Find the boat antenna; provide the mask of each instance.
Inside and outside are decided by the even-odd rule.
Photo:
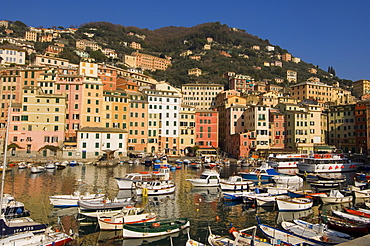
[[[11,113],[12,103],[12,90],[11,88],[10,95],[10,101],[9,103],[7,115],[8,115],[6,125],[6,133],[5,137],[3,161],[2,172],[1,184],[0,197],[0,203],[2,207],[3,201],[4,192],[5,174],[7,157],[7,147],[9,136],[9,131],[11,116],[10,118]],[[0,213],[1,217],[3,216],[2,209],[1,209]]]

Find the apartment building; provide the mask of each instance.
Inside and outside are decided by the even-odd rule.
[[[271,137],[270,138],[270,145],[272,150],[284,149],[285,147],[285,121],[286,115],[281,112],[278,109],[270,108],[269,120]]]
[[[147,152],[148,136],[148,103],[146,95],[140,92],[128,91],[127,90],[127,94],[129,98],[129,111],[128,132],[128,150],[130,153],[137,152]]]
[[[328,85],[321,82],[317,82],[308,81],[293,85],[292,84],[289,88],[291,97],[300,100],[308,99],[316,101],[320,103],[331,102],[333,101],[333,87]]]
[[[224,90],[224,86],[220,84],[208,84],[192,83],[182,85],[181,90],[183,97],[183,103],[186,105],[195,107],[197,109],[209,110],[216,107],[216,98],[219,93]]]
[[[367,94],[370,94],[370,82],[369,80],[361,79],[363,80],[358,80],[353,82],[352,84],[354,96],[358,97],[356,98],[361,98],[363,96]]]
[[[209,149],[213,150],[218,148],[219,147],[218,140],[218,112],[213,110],[196,110],[195,117],[195,129],[196,135],[195,139],[196,145],[200,147],[200,149]]]
[[[201,75],[202,74],[202,70],[198,68],[193,68],[188,70],[188,75],[192,75],[197,77]]]
[[[229,87],[231,90],[235,90],[241,92],[249,91],[254,90],[254,80],[251,76],[239,74],[234,74],[234,75],[229,77]]]
[[[0,59],[0,64],[10,65],[11,64],[24,65],[26,60],[26,52],[25,50],[18,47],[19,46],[11,45],[1,45],[0,48],[0,57],[3,59]]]
[[[257,105],[258,106],[252,105],[246,110],[245,119],[245,126],[246,132],[255,132],[254,139],[252,142],[251,149],[255,151],[262,151],[267,149],[270,147],[269,134],[269,107]]]
[[[144,70],[149,70],[153,71],[158,70],[166,70],[168,66],[171,66],[171,62],[169,59],[161,58],[150,55],[137,52],[133,52],[131,55],[136,57],[136,67],[138,67]]]
[[[24,157],[35,156],[42,147],[46,145],[51,145],[62,148],[64,139],[64,132],[66,112],[66,95],[58,94],[45,94],[39,86],[24,86],[22,89],[23,93],[22,98],[22,103],[17,105],[19,105],[18,112],[11,116],[11,125],[9,135],[9,143],[15,143],[22,148],[17,150],[17,154]],[[47,156],[56,154],[58,153],[47,153],[51,150],[44,150],[42,154],[43,156]]]
[[[195,125],[196,111],[194,107],[188,106],[183,104],[181,105],[180,116],[180,129],[179,144],[180,154],[182,155],[195,154],[194,151],[193,147],[195,146]]]
[[[51,56],[40,55],[36,55],[35,61],[33,65],[41,66],[50,65],[48,66],[61,67],[67,67],[71,64],[69,64],[69,60]]]
[[[286,78],[288,82],[291,82],[296,83],[297,81],[297,72],[292,70],[287,70],[286,74]]]
[[[83,127],[77,131],[77,144],[78,142],[76,153],[80,156],[82,160],[89,158],[93,158],[96,159],[104,154],[109,153],[113,151],[115,159],[123,156],[127,156],[127,131],[122,129],[114,128],[90,127]]]
[[[180,155],[179,144],[179,133],[181,102],[181,95],[179,91],[168,83],[165,82],[158,84],[155,90],[149,89],[144,89],[143,92],[147,96],[149,105],[148,107],[149,121],[153,122],[149,124],[149,130],[153,131],[148,133],[148,137],[152,140],[149,141],[157,141],[158,145],[158,149],[154,149],[156,145],[151,145],[151,152],[154,153],[172,155]],[[158,124],[158,132],[153,132],[157,127],[152,124]]]
[[[356,121],[355,110],[356,104],[350,105],[343,105],[333,106],[329,107],[327,114],[328,114],[328,144],[333,145],[347,153],[350,151],[354,153],[356,150]],[[362,116],[358,122],[362,121]]]
[[[292,60],[292,55],[289,53],[284,53],[283,55],[282,53],[281,59],[284,61],[288,62]]]

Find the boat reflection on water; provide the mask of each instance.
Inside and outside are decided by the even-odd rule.
[[[71,207],[67,208],[53,208],[50,213],[49,216],[50,217],[61,217],[66,216],[77,215],[78,213],[78,207]]]
[[[151,243],[156,242],[155,244],[162,245],[170,245],[171,238],[176,238],[185,234],[189,234],[190,228],[187,228],[179,232],[168,235],[161,236],[157,237],[147,238],[125,239],[122,236],[122,230],[116,231],[102,231],[96,232],[87,236],[85,236],[85,240],[87,240],[90,242],[97,242],[96,245],[109,245],[113,246],[116,245],[125,246],[129,246],[146,245]]]
[[[321,204],[319,210],[321,215],[332,215],[331,209],[332,210],[337,210],[342,211],[343,206],[344,207],[348,208],[349,207],[353,207],[353,203],[351,202],[347,202],[349,203],[332,204]]]
[[[301,211],[290,212],[290,211],[283,212],[279,211],[277,216],[276,223],[279,224],[284,221],[292,221],[295,219],[299,219],[308,217],[312,215],[313,215],[314,212],[312,208],[307,210]]]
[[[196,198],[201,202],[209,203],[219,201],[221,192],[221,189],[218,187],[193,187],[190,193]]]

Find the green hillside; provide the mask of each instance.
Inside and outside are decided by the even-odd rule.
[[[114,49],[118,55],[118,59],[112,60],[105,57],[100,50],[98,51],[87,50],[96,61],[111,63],[122,67],[121,59],[124,54],[131,54],[134,50],[126,45],[132,42],[141,43],[142,48],[139,52],[161,57],[171,57],[172,65],[166,71],[144,72],[158,80],[165,80],[177,86],[186,83],[198,82],[205,83],[221,83],[227,85],[227,81],[221,75],[227,72],[235,72],[239,74],[250,75],[257,81],[265,79],[270,80],[273,84],[275,78],[286,78],[286,70],[293,70],[298,72],[298,82],[306,81],[309,77],[319,77],[321,82],[331,84],[338,81],[343,88],[350,86],[352,81],[340,79],[312,64],[304,62],[304,57],[300,57],[302,62],[296,63],[279,60],[279,56],[290,51],[281,48],[275,44],[270,44],[269,40],[264,40],[250,34],[241,29],[233,28],[218,22],[201,24],[193,27],[178,27],[170,26],[154,30],[142,29],[135,27],[127,27],[107,22],[92,22],[81,25],[75,35],[63,34],[62,39],[66,44],[64,52],[59,56],[68,59],[75,64],[80,59],[74,52],[76,39],[86,39],[93,40],[104,48]],[[15,31],[13,35],[18,36],[24,35],[25,30],[23,22],[15,21],[11,26]],[[189,76],[187,72],[192,68],[202,68],[202,75],[198,77]],[[191,59],[187,56],[179,55],[188,49],[195,55],[200,55],[201,59],[199,61]],[[38,52],[42,53],[49,43],[36,43],[35,46]],[[283,61],[283,66],[264,66],[264,62],[272,63],[276,61]],[[204,50],[204,46],[207,42],[208,37],[213,39],[210,50]],[[317,68],[317,74],[308,73],[308,68]],[[266,48],[267,45],[276,47],[274,51],[268,52]],[[261,46],[259,51],[251,48],[255,45]],[[4,30],[0,28],[0,33],[4,36]],[[329,68],[331,72],[335,73],[334,68]],[[93,34],[92,38],[87,36],[87,34]],[[127,35],[131,32],[136,35]]]

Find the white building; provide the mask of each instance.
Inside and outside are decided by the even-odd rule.
[[[77,152],[80,156],[82,160],[85,159],[97,158],[107,152],[114,151],[114,157],[127,156],[127,141],[128,135],[127,131],[117,128],[86,127],[84,127],[77,131]]]
[[[0,64],[13,64],[23,65],[25,64],[26,56],[26,51],[16,46],[12,45],[4,45],[0,46]]]
[[[154,150],[154,152],[171,155],[179,155],[179,135],[180,128],[179,128],[181,104],[181,92],[166,82],[161,82],[156,85],[156,90],[146,89],[142,91],[147,95],[149,104],[148,113],[149,118],[148,127],[148,138],[152,141],[157,141],[158,145],[158,149]],[[149,149],[149,151],[153,153],[153,144]]]
[[[246,129],[249,131],[253,131],[256,133],[255,136],[255,141],[252,141],[252,145],[256,150],[261,149],[267,149],[270,147],[269,140],[269,107],[258,105],[256,106],[251,106],[250,108],[246,109]]]

